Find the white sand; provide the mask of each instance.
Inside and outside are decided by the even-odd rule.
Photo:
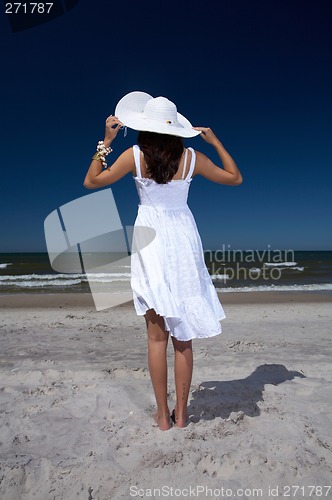
[[[288,498],[332,498],[332,491],[323,488],[321,496],[308,487],[330,485],[332,476],[332,432],[331,301],[298,301],[295,296],[290,303],[224,303],[227,318],[223,323],[224,333],[214,339],[194,341],[195,364],[189,410],[191,417],[187,427],[163,432],[154,426],[151,417],[154,399],[147,368],[145,318],[138,318],[131,304],[99,312],[90,305],[78,306],[79,302],[63,301],[64,306],[34,307],[13,307],[12,299],[2,299],[0,321],[0,404],[1,419],[0,440],[0,500],[96,499],[166,498],[192,498],[226,498],[226,489],[233,492],[232,498],[272,498],[269,488],[280,487],[274,498],[282,498],[291,486]],[[172,348],[169,344],[169,390],[172,410],[174,395]],[[262,488],[262,494],[248,491],[242,497],[238,489]],[[164,491],[150,491],[164,486]]]

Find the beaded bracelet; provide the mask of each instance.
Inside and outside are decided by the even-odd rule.
[[[104,168],[107,168],[107,163],[105,157],[106,156],[111,152],[113,151],[113,149],[109,147],[106,147],[103,141],[98,141],[97,147],[97,151],[92,158],[93,159],[101,161]]]

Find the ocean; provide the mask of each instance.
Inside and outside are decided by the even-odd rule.
[[[229,250],[221,251],[205,251],[205,262],[217,291],[221,292],[278,291],[332,290],[332,251],[253,251]],[[130,288],[130,265],[119,265],[116,272],[87,274],[77,273],[60,273],[52,270],[47,253],[1,253],[0,258],[0,294],[29,293],[89,293],[92,282],[102,285],[106,290],[122,291]]]

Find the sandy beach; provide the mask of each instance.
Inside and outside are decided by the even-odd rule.
[[[34,499],[39,500],[71,499],[98,500],[141,498],[294,498],[332,498],[331,480],[332,476],[332,387],[331,345],[332,293],[225,293],[220,297],[228,318],[222,322],[223,334],[211,339],[194,341],[194,369],[189,408],[190,420],[186,428],[161,432],[150,418],[154,408],[154,399],[147,366],[147,350],[144,318],[136,316],[132,303],[97,312],[89,294],[19,295],[0,295],[1,377],[0,381],[1,413],[0,446],[0,500]],[[169,382],[170,410],[174,402],[174,392],[172,347],[169,343]]]

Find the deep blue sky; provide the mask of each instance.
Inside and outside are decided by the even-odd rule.
[[[330,0],[253,0],[159,1],[121,2],[80,0],[77,6],[61,17],[39,26],[14,33],[4,12],[0,13],[1,65],[1,224],[0,251],[46,251],[43,228],[44,219],[54,209],[74,199],[92,193],[83,187],[83,180],[98,141],[104,137],[104,121],[124,94],[134,90],[146,91],[154,96],[163,95],[174,101],[179,109],[194,125],[211,127],[235,159],[244,177],[244,183],[238,188],[213,184],[198,176],[192,181],[188,203],[195,216],[205,249],[216,249],[228,244],[233,249],[268,249],[331,249],[332,179],[331,121],[332,111],[332,6]],[[128,175],[112,187],[123,225],[132,225],[136,214],[138,199],[132,176]],[[133,130],[125,139],[121,133],[113,144],[113,155],[119,154],[137,140]],[[199,137],[186,143],[218,160],[213,149]],[[99,217],[108,217],[106,209]]]

